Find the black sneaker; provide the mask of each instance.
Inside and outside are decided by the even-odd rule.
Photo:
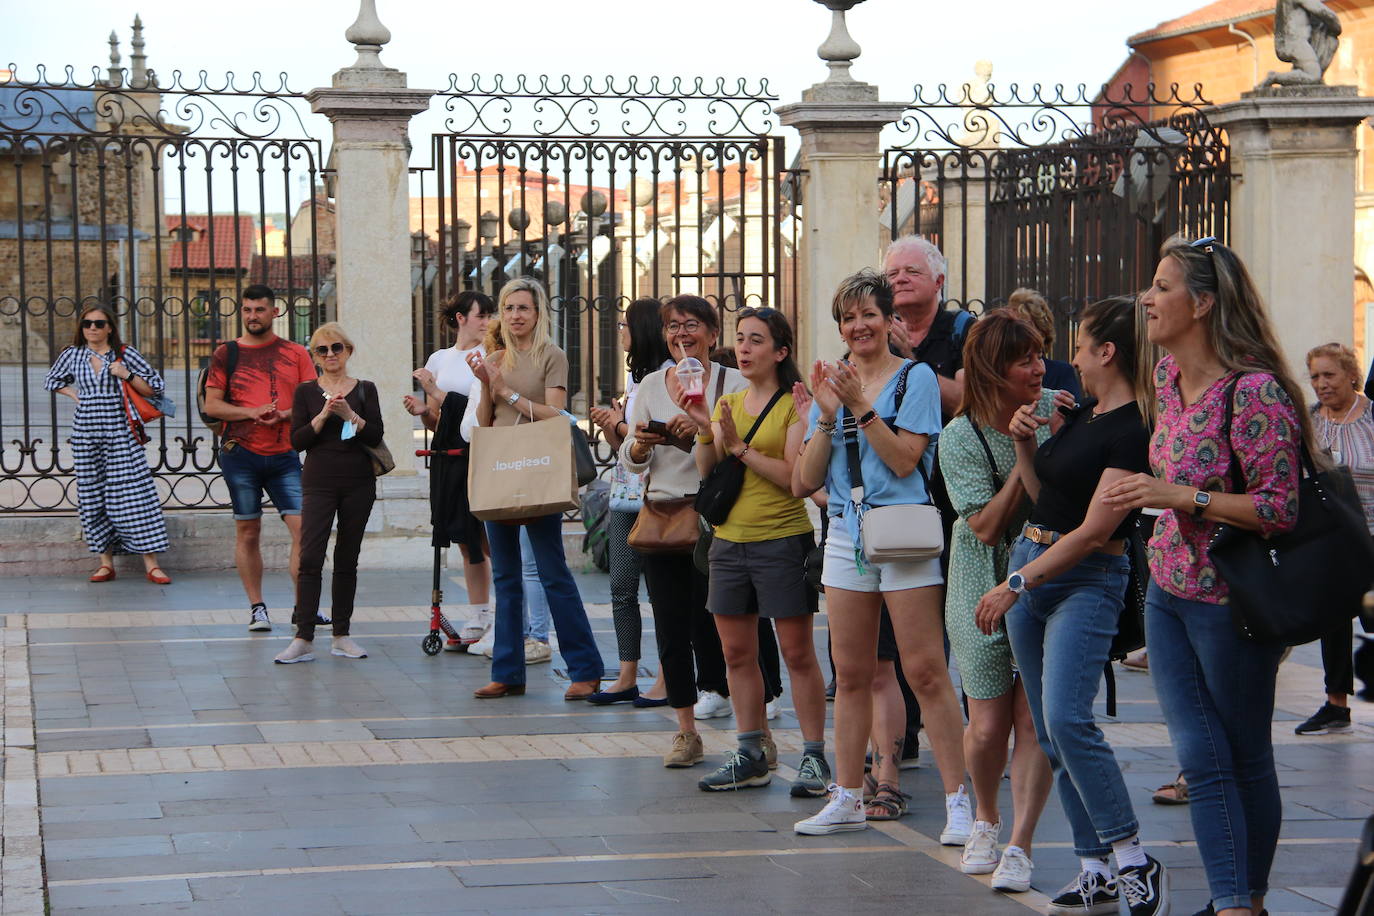
[[[328,626],[332,626],[332,619],[321,612],[317,611],[314,623],[317,627]]]
[[[1351,728],[1351,715],[1348,707],[1339,707],[1327,702],[1315,714],[1295,728],[1295,733],[1299,735],[1318,735],[1348,732]]]
[[[1056,916],[1116,916],[1119,912],[1119,898],[1113,879],[1104,877],[1094,872],[1084,871],[1055,897],[1048,906],[1047,912]]]
[[[250,622],[248,626],[248,631],[269,631],[273,628],[268,615],[267,606],[263,603],[256,603],[251,606],[250,613]]]
[[[827,685],[825,692],[825,697],[828,702],[834,702],[837,688],[836,682],[833,678]]]
[[[1170,898],[1168,877],[1165,868],[1153,857],[1148,856],[1144,866],[1128,866],[1119,870],[1116,880],[1117,891],[1125,897],[1130,916],[1167,916],[1170,911]]]
[[[753,787],[761,787],[769,784],[771,776],[766,760],[762,758],[755,760],[737,749],[730,753],[723,765],[714,772],[702,778],[699,782],[699,788],[705,791],[719,791]]]
[[[821,797],[828,794],[828,787],[832,780],[831,771],[824,756],[810,755],[803,755],[798,768],[798,776],[791,786],[790,795],[795,798],[810,797]]]

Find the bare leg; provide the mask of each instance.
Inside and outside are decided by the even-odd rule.
[[[889,660],[879,660],[872,686],[873,706],[872,742],[873,754],[872,774],[879,785],[888,784],[896,788],[900,786],[899,765],[906,722],[906,711],[900,688],[896,678],[895,663]]]
[[[964,736],[963,747],[976,799],[975,819],[993,824],[1000,822],[999,798],[1000,784],[1008,758],[1008,744],[1012,727],[1012,702],[1013,690],[993,699],[969,698],[969,724]]]
[[[262,586],[263,564],[260,547],[261,518],[245,520],[236,520],[235,563],[250,605],[262,602]]]
[[[291,538],[291,544],[289,558],[289,571],[294,590],[297,583],[300,559],[301,519],[300,514],[282,515],[283,521],[287,528]],[[259,567],[261,571],[261,558],[259,554]]]
[[[924,725],[940,772],[944,791],[947,795],[955,792],[964,781],[965,765],[962,741],[963,717],[953,689],[943,651],[943,587],[932,586],[885,593],[907,681],[919,700]]]
[[[814,616],[807,614],[803,616],[774,620],[775,627],[782,656],[790,676],[793,704],[804,740],[811,741],[824,741],[825,713],[825,686],[816,657],[813,636]]]
[[[608,686],[604,687],[604,691],[611,693],[625,691],[637,685],[637,671],[638,663],[631,661],[620,661],[617,679]]]
[[[150,572],[154,569],[160,568],[158,561],[158,554],[154,553],[146,553],[142,555],[145,568],[145,572]]]
[[[1014,820],[1010,843],[1019,846],[1031,857],[1034,832],[1051,790],[1052,772],[1049,762],[1038,742],[1026,694],[1022,682],[1018,677],[1014,686],[1012,711],[1015,742],[1011,763],[1011,786]]]
[[[753,614],[714,615],[727,670],[730,698],[735,714],[737,730],[741,732],[762,731],[764,727],[764,691],[762,675],[758,663],[758,616]]]
[[[872,686],[874,674],[881,594],[852,591],[826,586],[827,612],[830,620],[831,648],[836,670],[835,733],[836,782],[844,788],[860,791],[863,781],[863,757],[872,723]]]
[[[487,606],[490,601],[491,574],[490,566],[485,556],[480,562],[475,563],[470,560],[467,545],[458,545],[463,561],[465,587],[469,604],[480,606]]]
[[[114,556],[112,552],[100,553],[100,562],[101,566],[108,567],[113,570]]]
[[[662,667],[660,667],[659,673],[653,685],[645,696],[650,699],[662,699],[666,697],[666,685],[663,679]]]
[[[690,734],[696,732],[694,713],[694,707],[689,706],[679,709],[674,709],[679,731]]]

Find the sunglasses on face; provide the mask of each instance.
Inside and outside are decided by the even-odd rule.
[[[314,351],[318,356],[323,357],[327,356],[332,353],[337,355],[343,352],[346,348],[345,344],[337,341],[329,345],[318,345],[314,347]]]
[[[82,329],[105,329],[108,325],[108,321],[105,319],[83,319],[81,323]]]

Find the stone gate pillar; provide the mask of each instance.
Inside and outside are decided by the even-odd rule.
[[[863,0],[817,0],[833,11],[832,30],[817,52],[831,69],[830,77],[803,92],[801,102],[778,108],[782,124],[796,128],[801,133],[803,167],[806,172],[802,188],[803,218],[802,261],[798,308],[798,345],[803,367],[818,358],[835,360],[843,351],[830,310],[833,293],[841,280],[862,267],[877,267],[881,241],[878,186],[880,163],[879,133],[903,113],[905,104],[878,101],[878,87],[852,79],[848,69],[861,50],[845,29],[844,12]]]
[[[1232,245],[1245,262],[1273,316],[1281,345],[1298,380],[1306,379],[1305,353],[1313,346],[1332,341],[1353,345],[1353,308],[1356,130],[1363,119],[1374,113],[1374,99],[1358,97],[1356,87],[1316,85],[1284,88],[1258,88],[1208,112],[1209,121],[1228,130],[1232,178],[1230,227]]]

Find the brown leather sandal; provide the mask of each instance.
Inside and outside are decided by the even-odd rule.
[[[866,819],[877,821],[897,820],[906,813],[909,795],[888,784],[881,784],[873,798],[866,803],[865,811]]]
[[[1185,805],[1190,803],[1188,786],[1181,773],[1175,781],[1161,786],[1152,795],[1153,803],[1173,806],[1178,805]]]

